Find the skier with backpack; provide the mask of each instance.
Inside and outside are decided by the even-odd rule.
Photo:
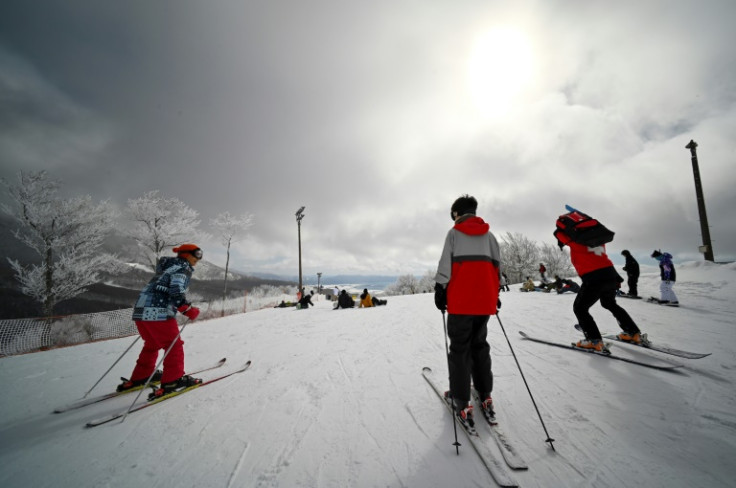
[[[623,281],[605,252],[605,244],[612,241],[614,234],[598,221],[571,207],[566,207],[569,212],[558,218],[554,235],[557,239],[560,249],[569,246],[571,262],[582,280],[582,284],[573,304],[573,311],[585,335],[585,339],[578,341],[574,346],[585,349],[592,349],[599,352],[609,352],[602,340],[601,334],[589,310],[600,299],[601,306],[612,313],[623,331],[617,336],[623,341],[640,344],[646,341],[646,334],[641,334],[640,330],[625,310],[616,303],[616,292]]]

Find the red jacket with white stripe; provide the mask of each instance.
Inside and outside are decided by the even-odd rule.
[[[612,262],[608,257],[605,250],[605,245],[598,246],[593,248],[582,245],[572,241],[569,237],[562,232],[556,231],[554,234],[560,242],[570,247],[570,258],[574,268],[584,282],[595,281],[606,281],[611,280],[619,282],[624,281],[616,271]]]
[[[495,236],[489,232],[489,225],[480,218],[470,213],[459,218],[447,235],[435,278],[436,282],[444,286],[447,291],[447,310],[449,314],[466,315],[492,315],[496,313],[499,290],[500,266],[500,251]]]

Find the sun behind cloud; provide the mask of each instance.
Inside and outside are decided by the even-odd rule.
[[[532,81],[534,70],[534,55],[530,41],[522,31],[508,27],[499,27],[487,31],[476,38],[469,56],[467,68],[467,83],[469,94],[476,109],[485,117],[496,118],[507,114],[519,101],[525,89]]]

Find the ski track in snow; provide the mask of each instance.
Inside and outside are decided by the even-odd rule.
[[[49,414],[54,407],[77,400],[130,343],[128,338],[0,359],[0,381],[9,386],[0,400],[0,485],[6,488],[76,486],[183,488],[187,487],[376,487],[494,486],[490,476],[460,432],[460,456],[455,453],[452,419],[421,376],[422,366],[430,366],[441,379],[447,377],[443,320],[429,295],[392,297],[386,307],[332,311],[330,302],[320,301],[311,310],[271,309],[193,324],[184,333],[187,367],[197,367],[227,355],[224,371],[252,358],[253,366],[246,372],[111,423],[90,430],[82,427],[86,421],[127,408],[133,398],[123,397],[62,414]],[[736,351],[736,304],[736,266],[679,265],[675,290],[682,304],[680,308],[656,307],[643,301],[618,300],[651,339],[676,347],[714,354],[699,360],[680,360],[654,352],[614,345],[616,353],[683,363],[678,373],[665,372],[530,342],[517,335],[519,330],[565,343],[579,338],[572,309],[573,295],[505,292],[500,317],[557,451],[552,452],[497,319],[491,318],[489,330],[494,377],[494,396],[503,430],[530,466],[511,475],[524,487],[731,487],[736,476]],[[137,352],[130,352],[92,394],[104,392],[130,373]],[[591,310],[602,332],[615,333],[619,328],[610,314],[596,304]],[[658,296],[659,275],[651,273],[640,279],[640,294]],[[495,442],[486,435],[490,449],[501,457]]]

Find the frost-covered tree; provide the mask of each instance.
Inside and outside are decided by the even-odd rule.
[[[575,274],[568,255],[562,250],[558,246],[547,243],[542,243],[540,250],[540,262],[544,263],[548,271],[547,275],[550,277],[557,275],[561,277],[568,277]]]
[[[197,212],[175,198],[165,198],[159,195],[158,189],[146,193],[140,198],[128,200],[128,212],[133,224],[127,232],[136,242],[139,248],[143,249],[144,258],[154,271],[156,265],[164,250],[181,244],[199,235],[197,228],[200,223]]]
[[[41,303],[44,316],[51,317],[56,304],[85,292],[90,285],[97,282],[100,270],[114,275],[122,269],[116,257],[99,251],[105,237],[112,228],[116,214],[107,201],[95,205],[89,196],[64,199],[57,196],[59,181],[50,178],[46,171],[32,172],[20,171],[16,185],[3,179],[2,182],[13,201],[13,205],[3,205],[3,210],[14,218],[20,226],[12,234],[35,251],[40,258],[39,264],[23,265],[17,261],[8,259],[20,284],[22,292]]]
[[[507,275],[511,283],[517,283],[523,280],[528,276],[532,276],[538,267],[539,259],[539,250],[535,242],[520,234],[508,232],[501,237],[502,242],[500,243],[502,263],[502,269]]]
[[[407,274],[398,277],[397,281],[393,284],[388,286],[385,291],[387,295],[391,296],[402,295],[406,295],[419,293],[420,287],[420,283],[414,275]]]
[[[428,293],[434,291],[435,281],[436,272],[430,269],[422,276],[419,282],[419,293]]]
[[[227,297],[227,285],[231,244],[253,225],[254,218],[252,214],[244,214],[240,216],[234,216],[227,212],[223,212],[210,221],[210,225],[215,231],[216,235],[220,237],[222,243],[226,248],[226,260],[224,284],[223,297],[223,304]]]

